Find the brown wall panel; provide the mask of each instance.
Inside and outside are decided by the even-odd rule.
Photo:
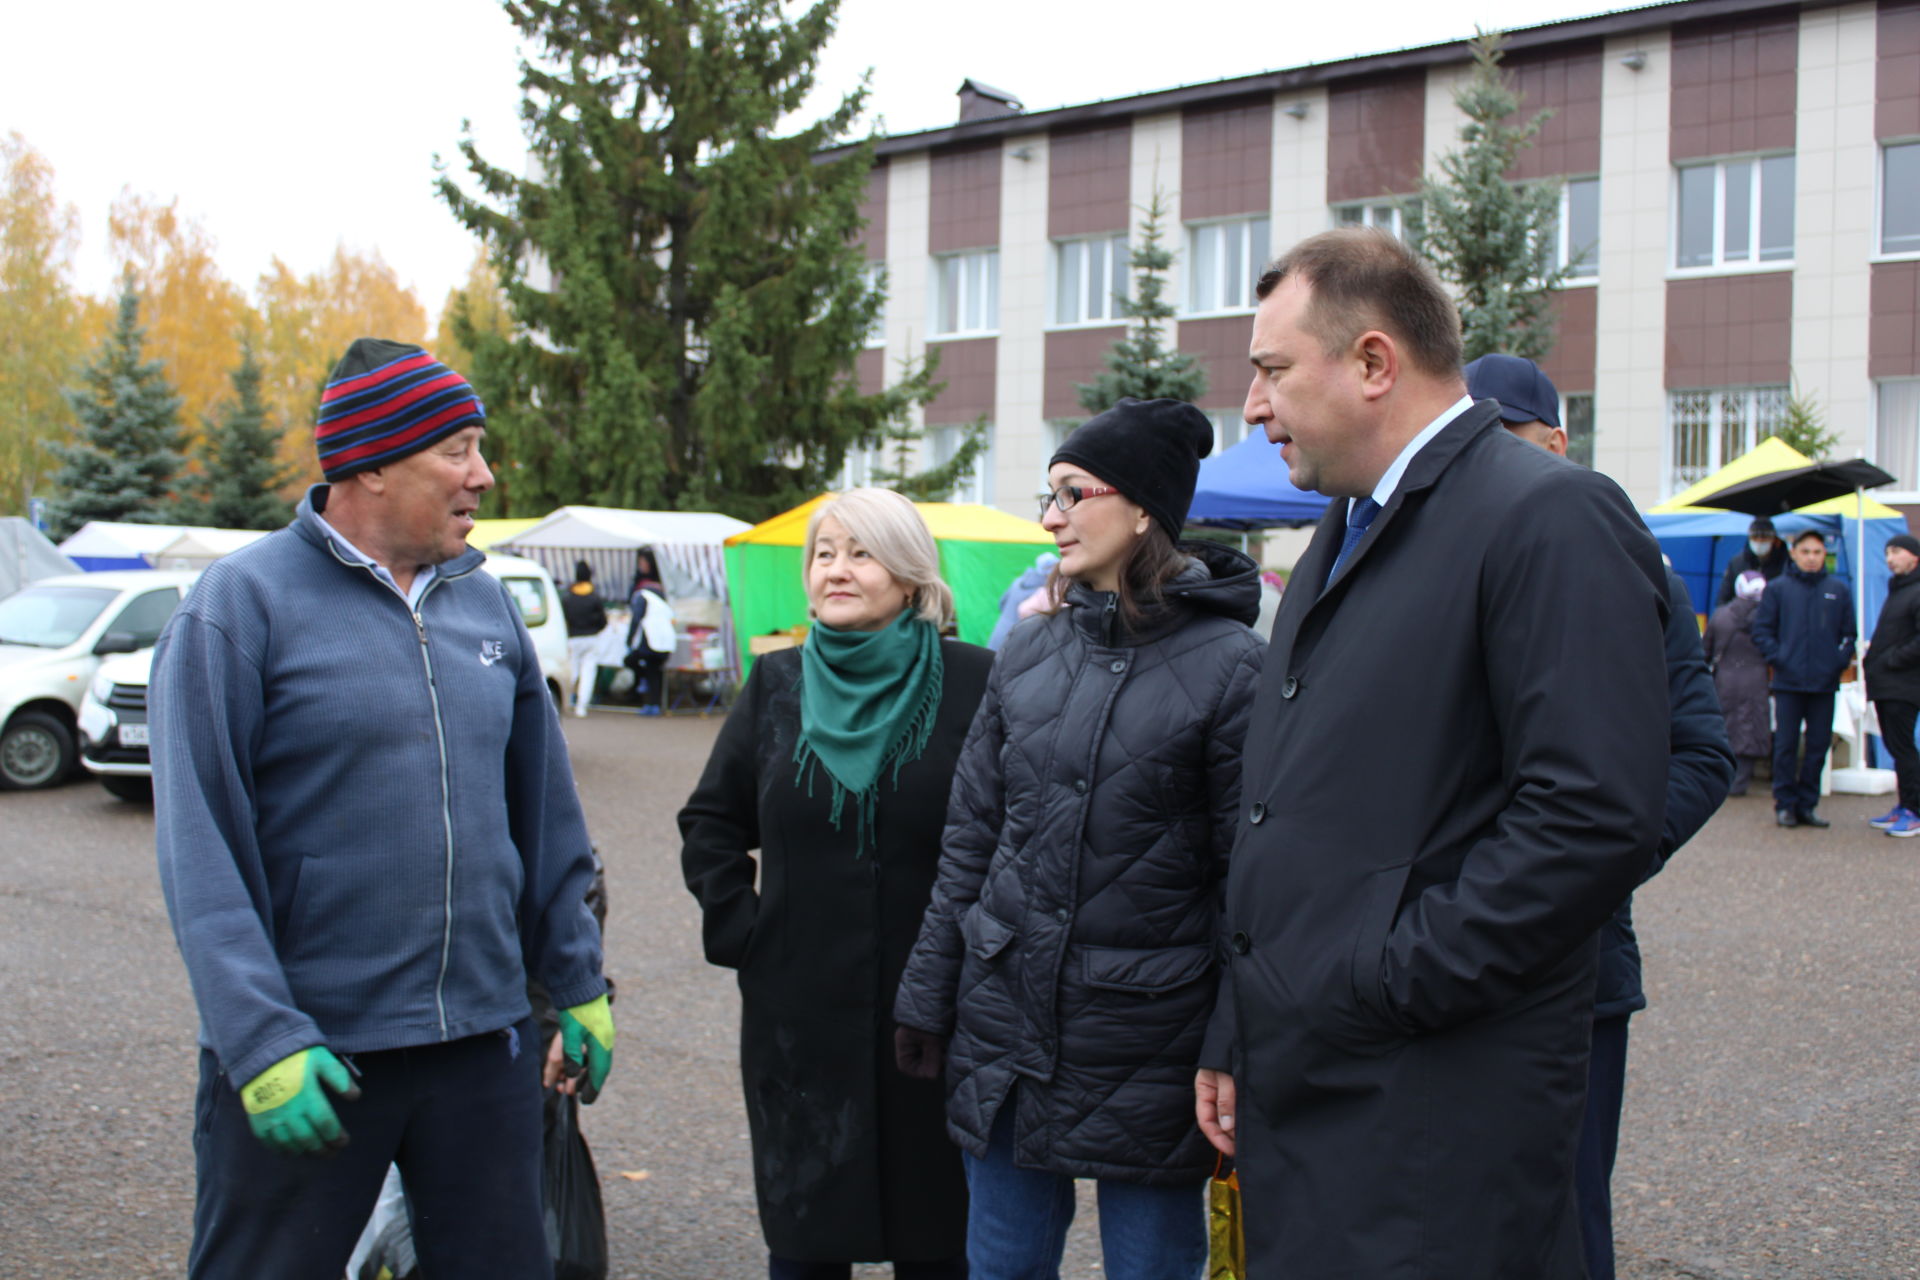
[[[1271,208],[1272,100],[1269,94],[1221,106],[1187,110],[1182,121],[1181,216],[1186,221],[1266,212]]]
[[[1600,164],[1603,46],[1597,42],[1561,50],[1551,55],[1511,56],[1503,62],[1521,99],[1521,118],[1530,119],[1544,109],[1552,112],[1531,147],[1520,150],[1511,174],[1519,179],[1598,173]]]
[[[1053,134],[1049,141],[1049,237],[1066,238],[1124,231],[1128,228],[1131,160],[1131,122],[1120,125]]]
[[[1176,339],[1179,349],[1198,358],[1208,375],[1208,388],[1195,402],[1203,408],[1218,409],[1238,407],[1244,403],[1253,373],[1248,356],[1253,320],[1249,315],[1185,321],[1178,323]]]
[[[1045,334],[1043,416],[1050,420],[1080,419],[1089,416],[1078,400],[1077,385],[1090,382],[1103,367],[1106,351],[1127,332],[1124,325],[1098,328],[1051,331]]]
[[[860,207],[860,215],[866,223],[860,235],[860,242],[866,251],[866,257],[872,261],[884,260],[886,253],[887,207],[889,184],[889,167],[883,162],[876,165],[869,174],[866,195]]]
[[[935,379],[946,384],[939,396],[925,408],[925,422],[938,425],[970,422],[983,415],[992,421],[996,404],[997,337],[928,343],[928,351],[939,353],[940,361]]]
[[[1901,4],[1883,1],[1878,10],[1877,50],[1876,135],[1881,138],[1901,138],[1920,134],[1920,3],[1909,0]]]
[[[1595,385],[1597,298],[1597,288],[1571,288],[1558,291],[1552,298],[1556,329],[1554,349],[1539,363],[1562,394],[1593,391]]]
[[[1788,272],[1669,281],[1667,288],[1666,327],[1666,387],[1674,389],[1784,384],[1791,378],[1791,336],[1792,274]]]
[[[862,350],[856,357],[855,368],[858,388],[862,394],[873,395],[885,388],[886,352],[884,348],[874,347]]]
[[[1874,263],[1871,268],[1869,352],[1869,378],[1920,376],[1920,262]]]
[[[1424,164],[1425,72],[1408,72],[1332,85],[1328,95],[1328,203],[1335,203],[1411,193],[1417,189]]]
[[[1670,98],[1670,157],[1673,161],[1794,147],[1799,24],[1797,10],[1675,25],[1672,30],[1672,72]]]
[[[999,239],[1001,171],[1001,147],[997,141],[988,144],[937,151],[931,156],[929,252],[937,254],[998,245]]]

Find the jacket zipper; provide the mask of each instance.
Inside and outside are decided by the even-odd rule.
[[[436,1007],[442,1041],[448,1038],[448,1026],[444,1002],[444,982],[449,967],[453,918],[452,905],[454,842],[450,803],[450,769],[441,710],[422,612],[426,599],[441,580],[437,574],[421,593],[419,608],[409,608],[419,640],[432,708],[440,760],[443,827],[445,834],[443,891],[443,942],[435,993]]]

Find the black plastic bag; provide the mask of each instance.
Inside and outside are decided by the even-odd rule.
[[[542,1186],[544,1224],[556,1280],[608,1280],[608,1260],[604,1210],[597,1173],[589,1149],[578,1127],[578,1101],[566,1095],[547,1108],[544,1138]]]

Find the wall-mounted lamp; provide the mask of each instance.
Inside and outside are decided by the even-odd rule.
[[[1284,113],[1297,121],[1305,119],[1309,113],[1309,108],[1307,102],[1296,100],[1283,109]]]
[[[1035,157],[1032,147],[1023,145],[1009,152],[1012,158],[1025,162],[1029,162]]]
[[[1635,50],[1622,55],[1619,60],[1620,64],[1630,70],[1636,72],[1643,70],[1647,64],[1648,57],[1644,50]]]

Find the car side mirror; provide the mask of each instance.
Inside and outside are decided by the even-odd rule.
[[[103,635],[94,647],[93,653],[98,656],[136,652],[142,647],[137,636],[132,633],[109,631]]]

